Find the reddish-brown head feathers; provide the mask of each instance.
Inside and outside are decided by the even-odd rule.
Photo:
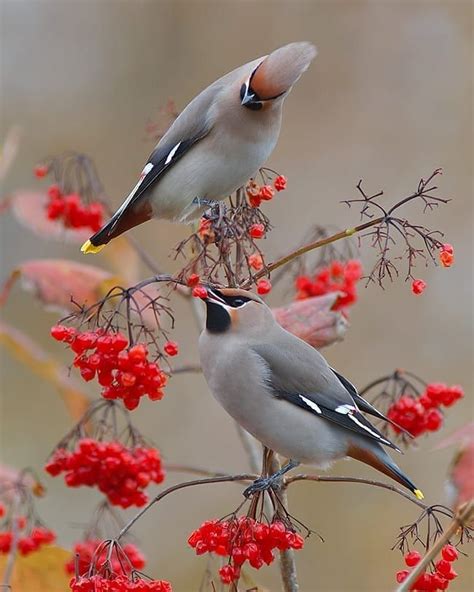
[[[267,100],[275,97],[289,90],[308,67],[316,55],[317,52],[315,46],[308,42],[295,42],[282,47],[274,51],[264,59],[254,72],[251,81],[251,90],[255,92],[261,100]]]

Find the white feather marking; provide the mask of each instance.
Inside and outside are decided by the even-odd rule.
[[[178,142],[178,143],[170,152],[167,157],[165,161],[165,165],[169,164],[170,160],[171,161],[179,147],[181,143],[182,142]]]
[[[346,415],[351,414],[357,410],[358,409],[354,406],[349,404],[345,404],[338,406],[335,410],[335,412]]]
[[[303,396],[304,395],[299,395],[300,399],[308,406],[319,414],[322,414],[322,412],[319,406],[315,403],[309,399]]]
[[[366,431],[368,432],[378,439],[386,443],[390,443],[382,437],[377,433],[372,430],[361,422],[359,421],[357,417],[352,414],[349,414],[348,417],[355,423]]]

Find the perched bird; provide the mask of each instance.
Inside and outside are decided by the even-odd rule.
[[[311,464],[324,468],[339,458],[351,457],[370,465],[407,488],[420,500],[424,495],[399,468],[381,445],[400,451],[372,425],[361,412],[389,421],[386,417],[361,397],[350,382],[330,367],[324,357],[315,349],[280,326],[274,318],[271,309],[256,295],[247,291],[231,288],[219,289],[211,288],[204,299],[207,307],[206,326],[200,336],[199,347],[203,373],[212,393],[230,415],[246,430],[267,447],[291,460],[277,473],[252,485],[247,492],[267,488],[278,477],[300,463]]]
[[[268,55],[250,62],[230,72],[209,86],[189,103],[159,142],[147,161],[137,183],[121,206],[107,223],[82,246],[81,250],[86,253],[98,252],[108,242],[126,231],[154,217],[189,223],[198,217],[217,200],[223,200],[253,176],[273,151],[279,137],[284,99],[316,55],[316,48],[309,42],[295,42],[277,49]]]

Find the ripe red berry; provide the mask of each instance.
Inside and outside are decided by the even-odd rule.
[[[421,559],[421,554],[417,551],[412,551],[407,553],[406,552],[404,559],[405,559],[405,563],[408,567],[412,567],[416,565]]]
[[[179,348],[177,343],[173,341],[168,341],[164,346],[164,350],[167,355],[172,356],[176,356],[179,352]]]
[[[267,201],[271,200],[274,196],[275,192],[273,188],[269,185],[265,185],[261,187],[259,194],[260,199],[263,200]]]
[[[286,177],[283,176],[283,175],[279,175],[275,178],[274,182],[274,186],[277,191],[281,191],[286,189],[287,181]]]
[[[449,544],[448,544],[443,547],[442,552],[442,558],[448,562],[452,562],[458,559],[459,554],[457,550],[453,545]]]
[[[194,287],[198,285],[200,281],[200,276],[197,274],[194,273],[190,275],[187,280],[187,285],[190,287]]]
[[[41,164],[34,166],[34,175],[39,179],[44,178],[48,173],[48,167],[45,165]]]
[[[263,278],[257,281],[257,293],[261,295],[264,295],[270,292],[272,288],[271,282],[267,279]]]
[[[449,267],[453,264],[454,260],[454,249],[452,245],[448,243],[442,245],[439,253],[439,257],[441,264],[445,267]]]
[[[58,184],[54,184],[50,185],[47,191],[47,195],[51,200],[58,199],[62,198],[62,193],[60,188]]]
[[[207,294],[207,290],[204,286],[200,285],[197,285],[199,286],[194,287],[192,292],[192,296],[196,298],[200,298],[203,299],[207,298],[208,292]]]
[[[432,409],[427,413],[426,420],[426,426],[429,431],[436,431],[442,426],[443,422],[443,414],[437,409]]]
[[[257,271],[261,270],[263,268],[264,264],[262,256],[258,253],[252,253],[248,258],[248,263],[251,268]]]
[[[264,225],[259,223],[260,224],[253,224],[249,229],[249,233],[251,237],[255,239],[259,239],[263,237],[265,234],[265,230]]]
[[[417,279],[412,281],[412,291],[415,295],[419,295],[423,293],[425,289],[427,284],[422,280],[421,279]]]

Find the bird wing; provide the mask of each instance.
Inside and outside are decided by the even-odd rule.
[[[285,348],[276,347],[268,343],[253,345],[252,349],[260,356],[268,369],[266,381],[274,395],[287,401],[314,415],[324,418],[342,427],[400,451],[398,447],[383,436],[361,413],[351,393],[318,352],[309,346],[309,350],[297,340]]]

